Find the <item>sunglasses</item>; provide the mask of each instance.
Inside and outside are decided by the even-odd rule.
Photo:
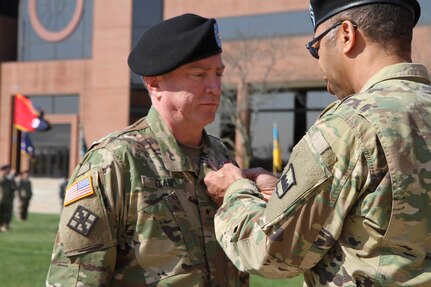
[[[331,26],[326,30],[317,36],[312,39],[311,41],[306,44],[306,48],[308,49],[310,53],[314,58],[319,59],[318,48],[317,48],[313,46],[331,31],[341,25],[344,21],[338,21],[333,25]],[[352,23],[354,28],[357,28],[357,25],[353,23]]]

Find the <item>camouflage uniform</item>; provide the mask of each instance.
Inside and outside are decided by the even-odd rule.
[[[152,108],[148,116],[121,132],[111,134],[92,146],[80,165],[76,169],[69,182],[83,186],[90,186],[93,193],[85,191],[83,196],[69,200],[73,184],[69,184],[47,280],[47,286],[248,286],[248,274],[240,277],[240,273],[224,254],[215,237],[213,220],[217,207],[207,195],[203,179],[208,172],[223,162],[232,159],[227,149],[219,140],[205,133],[200,166],[185,157],[173,136],[164,125],[157,111]]]
[[[30,202],[32,195],[32,188],[31,183],[29,179],[21,179],[18,185],[19,209],[19,218],[23,220],[26,220],[28,215],[28,210]]]
[[[271,198],[267,204],[262,199],[257,188],[251,181],[244,179],[234,182],[226,192],[223,205],[217,213],[215,221],[217,238],[227,254],[239,269],[271,278],[285,278],[304,273],[305,286],[431,286],[431,88],[426,68],[421,65],[404,63],[386,67],[369,80],[360,92],[328,107],[300,142],[296,145]]]
[[[14,193],[16,188],[16,184],[14,180],[6,176],[0,176],[0,227],[8,229],[12,218],[13,213],[13,209]]]

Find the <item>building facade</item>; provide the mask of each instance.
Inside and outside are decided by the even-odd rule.
[[[14,95],[18,93],[28,96],[35,104],[44,110],[46,118],[54,127],[46,133],[31,133],[36,152],[36,158],[30,162],[25,155],[21,155],[21,169],[30,168],[33,176],[50,177],[63,177],[71,172],[80,159],[80,140],[85,139],[87,145],[112,131],[122,129],[147,113],[150,106],[150,101],[139,77],[131,73],[127,65],[127,57],[132,47],[149,27],[164,19],[186,13],[193,13],[217,19],[223,44],[223,56],[227,69],[224,77],[225,95],[231,94],[233,104],[227,101],[215,123],[208,128],[216,135],[229,137],[244,146],[234,133],[234,125],[229,108],[234,106],[239,109],[250,135],[250,148],[253,152],[252,164],[264,164],[270,162],[272,154],[272,124],[278,123],[283,159],[287,160],[292,147],[316,118],[322,109],[335,99],[326,93],[326,87],[316,62],[304,47],[312,37],[312,28],[308,13],[308,2],[301,0],[244,1],[240,0],[201,1],[191,0],[172,1],[110,0],[26,0],[14,1],[0,0],[0,65],[0,164],[13,162],[14,149],[17,145],[12,126],[12,107]],[[413,61],[424,63],[431,71],[431,1],[421,0],[422,15],[414,34]]]

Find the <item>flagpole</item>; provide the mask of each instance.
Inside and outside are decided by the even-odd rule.
[[[16,95],[12,95],[12,109],[11,116],[12,114],[11,121],[11,155],[10,162],[12,167],[15,171],[16,173],[20,173],[21,159],[20,149],[21,141],[21,134],[22,132],[16,128],[14,124],[15,110],[15,103]]]
[[[19,130],[15,128],[16,132],[16,143],[15,147],[16,153],[16,162],[15,171],[17,174],[20,173],[21,167],[21,145],[22,135],[22,131]]]

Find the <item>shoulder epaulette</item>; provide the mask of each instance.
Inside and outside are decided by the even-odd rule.
[[[122,135],[130,132],[145,129],[149,127],[149,125],[145,118],[142,118],[131,125],[122,130],[111,133],[95,142],[89,147],[88,151],[98,148],[102,148],[106,146],[111,142]]]

